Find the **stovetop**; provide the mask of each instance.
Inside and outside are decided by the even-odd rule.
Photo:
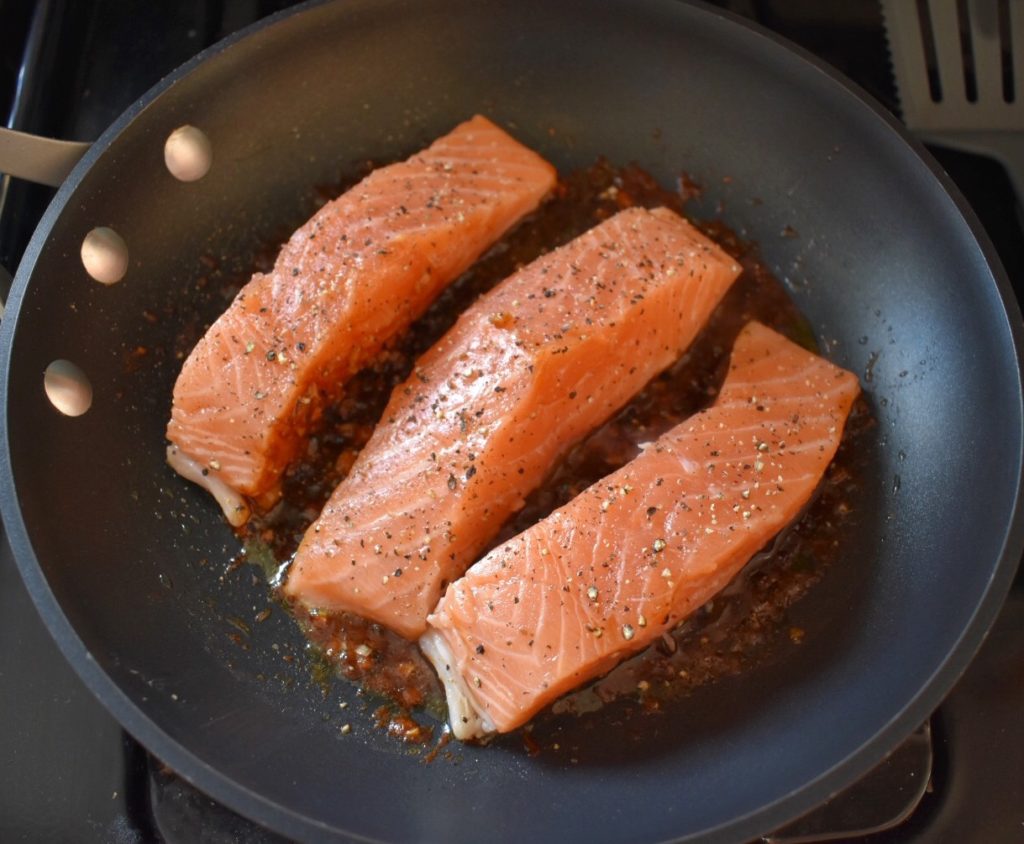
[[[151,842],[272,842],[280,840],[194,790],[129,737],[89,693],[57,649],[36,613],[5,543],[0,543],[0,754],[0,841]],[[899,844],[940,841],[1018,842],[1024,839],[1024,579],[1019,572],[1004,609],[974,662],[930,721],[873,773],[854,787],[767,840],[782,842],[834,840]],[[0,0],[0,112],[14,128],[76,140],[92,140],[130,104],[163,76],[204,47],[259,18],[294,4],[285,0],[185,0],[171,4],[123,0]],[[806,47],[851,77],[891,110],[898,111],[877,4],[872,0],[824,3],[813,0],[718,0],[717,4],[751,18]],[[1024,238],[1018,206],[1001,168],[989,160],[947,150],[932,150],[974,207],[997,249],[1020,298],[1024,284]],[[5,179],[0,182],[0,266],[13,270],[53,191]]]

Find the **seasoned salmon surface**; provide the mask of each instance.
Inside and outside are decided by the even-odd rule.
[[[249,515],[244,495],[270,505],[276,497],[282,472],[295,457],[319,417],[325,400],[337,398],[344,381],[366,365],[389,340],[409,326],[441,291],[546,196],[556,181],[553,167],[484,117],[476,116],[406,161],[375,170],[357,185],[319,210],[283,247],[270,274],[256,273],[188,356],[175,386],[168,433],[170,465],[216,494],[232,524],[242,524]]]
[[[671,210],[631,208],[620,213],[512,275],[470,307],[447,334],[418,361],[411,377],[395,390],[376,431],[301,542],[284,589],[308,608],[352,611],[379,622],[408,638],[418,638],[446,583],[462,575],[568,448],[617,411],[656,374],[672,363],[691,342],[741,269],[720,248]]]
[[[859,391],[857,378],[754,321],[742,330],[732,352],[728,374],[715,404],[667,432],[634,459],[537,524],[487,554],[451,585],[430,617],[421,645],[445,683],[454,734],[462,738],[512,730],[563,694],[605,673],[626,657],[648,646],[719,592],[776,533],[799,514],[818,485],[837,448],[848,413]]]

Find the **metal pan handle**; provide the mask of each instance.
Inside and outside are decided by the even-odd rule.
[[[88,149],[90,143],[55,140],[0,127],[0,174],[5,174],[52,187],[59,186]],[[4,267],[0,266],[0,319],[3,315],[4,303],[11,279]]]
[[[0,172],[53,187],[59,186],[88,149],[90,143],[55,140],[0,127]]]

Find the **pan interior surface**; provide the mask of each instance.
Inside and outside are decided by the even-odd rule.
[[[29,587],[60,644],[95,692],[146,746],[214,797],[286,834],[301,838],[333,835],[374,840],[476,840],[482,827],[495,842],[571,837],[591,841],[750,838],[799,814],[868,768],[934,708],[973,653],[1005,594],[1022,544],[1016,508],[1022,453],[1020,372],[1005,285],[943,182],[891,124],[831,75],[771,39],[707,9],[671,2],[470,2],[466,0],[355,0],[303,7],[192,63],[112,127],[61,191],[25,255],[2,328],[6,459],[13,483],[2,492],[7,529]],[[721,218],[760,248],[813,324],[829,358],[860,374],[877,423],[869,472],[853,502],[849,542],[822,582],[791,611],[806,640],[769,664],[700,689],[664,714],[611,724],[597,715],[558,723],[560,752],[532,757],[515,742],[454,747],[428,765],[354,714],[373,707],[340,680],[326,690],[315,680],[295,624],[276,606],[265,623],[250,623],[268,603],[266,586],[250,567],[228,570],[239,546],[209,498],[165,467],[163,443],[183,330],[207,324],[225,304],[196,293],[212,266],[242,271],[264,247],[312,213],[315,186],[333,183],[364,161],[402,158],[476,112],[489,115],[564,170],[607,159],[641,164],[670,186],[684,170],[705,186],[691,213]],[[212,144],[214,166],[200,182],[178,182],[163,167],[163,140],[184,123],[202,128]],[[119,284],[104,287],[86,276],[78,254],[84,235],[97,226],[112,227],[128,244],[129,268]],[[47,402],[41,373],[58,358],[76,363],[92,381],[92,407],[78,418],[61,416]]]

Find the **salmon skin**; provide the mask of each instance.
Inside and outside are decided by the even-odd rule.
[[[244,523],[250,513],[245,497],[257,499],[265,508],[277,498],[281,474],[302,448],[326,401],[339,398],[341,385],[426,310],[432,300],[550,192],[557,178],[553,167],[485,118],[477,115],[406,161],[375,170],[353,188],[320,210],[285,243],[270,274],[256,273],[189,355],[175,385],[171,418],[167,431],[169,462],[177,471],[211,490],[234,525]]]
[[[515,729],[561,695],[610,670],[621,660],[651,644],[718,593],[771,538],[801,511],[818,485],[839,444],[845,421],[859,390],[857,378],[758,323],[748,323],[734,346],[727,377],[715,404],[665,433],[635,458],[526,531],[490,552],[450,587],[429,619],[429,630],[419,642],[445,683],[453,734],[462,739]]]
[[[741,270],[718,246],[671,210],[627,209],[509,277],[467,310],[448,333],[419,360],[412,376],[395,390],[375,432],[302,541],[290,570],[284,592],[310,609],[353,612],[381,623],[411,640],[420,635],[447,582],[461,576],[567,449],[623,406],[648,380],[679,358]]]

